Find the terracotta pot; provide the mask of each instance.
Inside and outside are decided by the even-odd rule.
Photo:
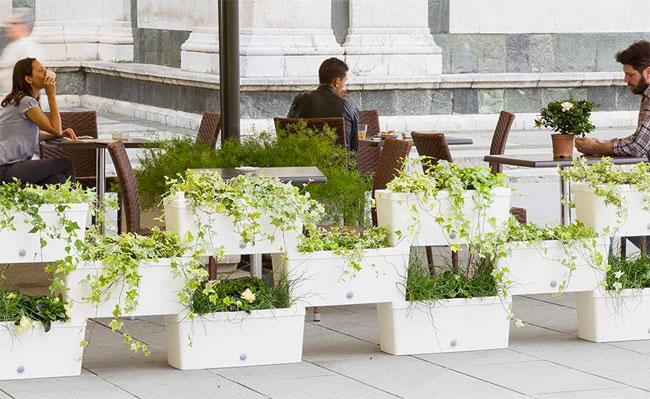
[[[555,159],[560,158],[566,158],[571,159],[573,154],[574,142],[575,136],[570,134],[552,134],[551,136],[552,140],[553,156]]]

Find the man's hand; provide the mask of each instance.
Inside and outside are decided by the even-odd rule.
[[[584,138],[576,137],[575,142],[576,149],[580,152],[584,154],[591,155],[614,155],[613,147],[613,143],[611,141],[594,139],[595,138],[582,137]]]
[[[71,139],[72,140],[77,140],[77,137],[74,131],[70,128],[65,128],[62,133],[62,137],[67,137]]]

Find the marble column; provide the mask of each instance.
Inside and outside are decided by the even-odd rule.
[[[4,26],[4,23],[11,14],[12,12],[12,0],[0,0],[0,23],[1,21]]]
[[[35,0],[35,8],[36,18],[33,35],[41,43],[46,60],[86,60],[133,61],[133,39],[130,14],[130,0]]]
[[[325,0],[240,0],[240,61],[242,78],[260,78],[264,77],[291,78],[313,78],[316,84],[318,67],[324,59],[335,56],[342,58],[343,50],[336,41],[331,26],[331,1]]]
[[[207,73],[219,73],[219,51],[218,28],[218,4],[217,0],[191,0],[193,12],[191,16],[191,33],[188,39],[181,47],[181,69],[189,71]],[[202,10],[199,14],[195,10]]]
[[[350,20],[348,35],[344,44],[346,59],[354,79],[392,78],[423,79],[440,77],[442,69],[442,53],[440,47],[435,44],[428,25],[428,0],[383,0],[379,2],[375,0],[349,0]]]

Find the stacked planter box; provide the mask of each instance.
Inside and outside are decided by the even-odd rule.
[[[184,285],[183,279],[179,273],[172,271],[170,259],[161,259],[155,262],[141,262],[138,272],[141,278],[138,290],[138,307],[122,316],[174,315],[180,313],[184,308],[180,303],[177,295]],[[67,276],[66,284],[68,288],[67,295],[70,305],[72,317],[80,318],[112,317],[116,304],[123,304],[126,293],[123,281],[117,282],[104,293],[99,304],[92,303],[87,299],[91,292],[87,277],[100,275],[103,266],[102,262],[84,262]]]
[[[466,244],[461,240],[459,240],[453,232],[449,233],[435,220],[438,216],[449,218],[452,214],[454,208],[448,193],[443,191],[439,193],[437,199],[431,204],[424,203],[416,194],[396,193],[386,190],[377,190],[375,194],[378,225],[389,228],[391,234],[390,241],[391,245],[430,246],[446,246],[452,243]],[[494,230],[489,220],[493,218],[497,226],[503,225],[509,217],[511,191],[509,188],[497,187],[494,191],[493,203],[480,214],[474,203],[479,199],[476,192],[469,190],[465,192],[463,213],[468,218],[471,228],[470,234],[486,233]],[[415,207],[415,212],[411,211]]]
[[[66,322],[53,322],[50,331],[45,332],[41,323],[34,322],[33,327],[26,331],[16,332],[11,322],[0,322],[0,372],[0,380],[56,377],[80,375],[83,349],[80,345],[85,336],[86,320],[73,320]]]
[[[223,247],[225,255],[233,255],[279,253],[289,250],[295,249],[298,235],[302,233],[302,222],[297,221],[293,229],[284,232],[271,225],[270,220],[262,215],[260,219],[260,224],[262,233],[255,239],[254,243],[246,243],[236,231],[232,217],[216,213],[211,213],[202,208],[194,209],[185,198],[183,193],[178,193],[175,197],[167,198],[164,203],[166,230],[178,233],[180,237],[185,237],[188,232],[197,237],[200,225],[209,226],[206,236],[201,244],[215,251]],[[271,235],[276,239],[270,240],[266,237]]]
[[[589,240],[576,243],[569,248],[565,248],[561,242],[556,240],[548,240],[538,244],[531,244],[523,242],[514,242],[509,244],[509,255],[501,259],[498,265],[500,269],[507,268],[506,279],[514,282],[509,288],[510,295],[521,295],[544,294],[562,292],[571,292],[590,291],[596,289],[605,278],[605,269],[593,267],[586,248],[589,244]],[[609,248],[609,238],[602,237],[597,239],[595,250],[606,260]],[[574,264],[575,268],[572,272],[563,262],[568,257],[574,257]]]

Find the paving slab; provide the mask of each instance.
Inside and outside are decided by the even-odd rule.
[[[645,391],[633,388],[625,388],[623,389],[591,390],[585,391],[576,391],[556,393],[536,395],[536,398],[543,399],[645,399],[650,398],[650,392]]]

